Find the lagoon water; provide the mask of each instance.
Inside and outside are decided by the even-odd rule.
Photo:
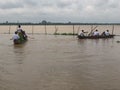
[[[12,34],[0,34],[0,90],[120,90],[120,43],[115,42],[119,40],[120,40],[120,36],[115,36],[115,38],[111,39],[106,39],[92,40],[86,39],[88,40],[79,40],[74,36],[51,35],[40,35],[32,34],[34,35],[29,35],[29,40],[25,44],[19,45],[13,45],[13,43],[10,39],[12,36]]]
[[[113,25],[45,25],[47,26],[43,25],[22,25],[22,29],[26,31],[26,33],[39,34],[46,34],[44,33],[48,34],[52,34],[56,32],[57,33],[77,33],[81,30],[86,30],[84,31],[90,32],[92,28],[93,29],[94,29],[93,31],[97,29],[99,29],[97,30],[101,33],[106,30],[108,29],[110,32],[111,34],[113,30],[114,35],[115,34],[116,34],[120,35],[120,30],[119,32],[120,26],[120,25],[114,25],[114,28]],[[16,30],[18,26],[14,25],[0,25],[0,34],[4,34],[8,33],[13,34],[15,30]]]

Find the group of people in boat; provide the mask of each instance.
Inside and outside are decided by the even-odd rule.
[[[80,30],[82,31],[78,33],[78,36],[84,37],[85,36],[109,36],[110,35],[109,30],[107,30],[103,32],[102,33],[101,35],[97,29],[95,31],[90,33],[86,35],[86,33],[89,33],[84,31],[85,30]]]
[[[18,25],[18,27],[14,34],[12,38],[13,41],[17,41],[21,42],[27,40],[27,36],[25,32],[25,31],[22,30],[21,25]]]

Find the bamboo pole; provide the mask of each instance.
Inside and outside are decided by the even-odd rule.
[[[97,24],[97,26],[92,29],[95,30],[98,26]]]
[[[75,35],[75,28],[73,24],[73,35]]]
[[[54,34],[57,34],[58,29],[55,24],[55,30]]]
[[[10,24],[9,27],[9,33],[10,35],[11,26]]]
[[[114,32],[114,26],[113,24],[112,31],[112,36]]]
[[[77,31],[78,34],[80,30],[80,24]]]
[[[47,35],[47,31],[46,24],[45,25],[45,35]]]
[[[91,25],[91,32],[93,28],[93,25]]]
[[[87,35],[91,35],[94,29],[95,30],[98,26],[98,25],[93,28],[93,24],[91,27],[91,32]]]
[[[34,26],[32,24],[32,34],[34,34]]]

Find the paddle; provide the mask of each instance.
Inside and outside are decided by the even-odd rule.
[[[33,37],[28,36],[28,38],[32,39],[36,39]]]
[[[93,25],[91,28],[91,32],[87,35],[90,36],[92,34],[93,30],[94,30],[99,26],[97,26],[93,28]]]
[[[12,38],[9,40],[14,40]]]

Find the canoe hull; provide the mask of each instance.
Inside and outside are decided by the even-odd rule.
[[[28,39],[24,40],[21,41],[19,40],[14,40],[13,43],[16,44],[22,44],[26,42],[27,40]]]
[[[78,34],[78,39],[103,39],[112,38],[116,35],[103,36],[79,36]]]

